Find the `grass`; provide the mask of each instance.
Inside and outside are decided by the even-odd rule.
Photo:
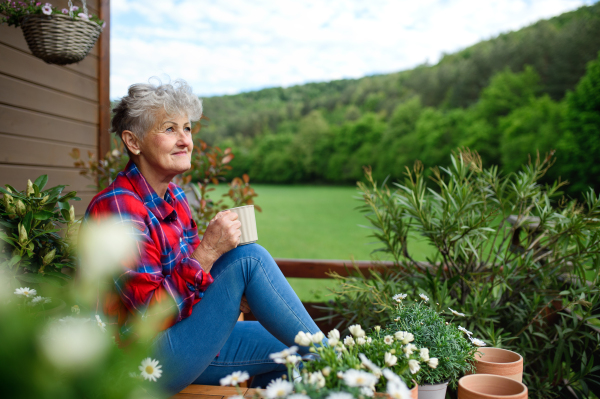
[[[378,246],[370,235],[371,231],[358,225],[368,225],[368,221],[356,208],[362,203],[356,199],[358,193],[355,187],[325,186],[304,186],[252,185],[259,196],[254,201],[262,208],[262,212],[256,212],[258,236],[258,243],[265,247],[276,258],[311,259],[372,260],[371,253]],[[322,301],[328,293],[326,288],[332,286],[334,280],[326,279],[307,279],[289,278],[290,283],[302,301]],[[424,259],[429,251],[426,244],[421,242],[413,242],[410,248],[418,259]],[[213,193],[213,198],[219,198],[226,190],[226,185],[218,185]],[[378,259],[388,259],[379,255]]]

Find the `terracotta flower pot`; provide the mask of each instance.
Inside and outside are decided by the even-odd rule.
[[[419,386],[418,393],[418,399],[444,399],[446,395],[447,388],[449,381],[444,382],[436,384],[424,384]]]
[[[479,348],[475,356],[476,362],[476,374],[492,374],[506,377],[522,383],[523,367],[523,357],[515,352],[503,349],[490,347],[488,348]]]
[[[458,399],[528,399],[528,390],[526,386],[521,383],[509,378],[496,375],[486,374],[473,374],[461,378],[458,383]]]

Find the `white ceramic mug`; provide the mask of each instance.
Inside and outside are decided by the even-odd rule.
[[[258,239],[255,215],[254,205],[246,205],[248,206],[243,206],[229,209],[230,211],[236,213],[238,216],[238,220],[242,223],[240,228],[242,235],[241,233],[240,241],[239,245],[243,245],[253,243],[257,241]]]

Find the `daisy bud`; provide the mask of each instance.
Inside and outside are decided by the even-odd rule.
[[[27,232],[24,226],[23,226],[20,222],[18,226],[19,234],[19,243],[24,244],[27,240],[28,239]]]
[[[411,373],[414,374],[416,374],[420,369],[419,361],[412,359],[408,361],[408,365]]]
[[[75,219],[75,212],[74,207],[75,206],[71,205],[69,211],[69,217],[71,222],[73,222]]]
[[[316,353],[316,349],[314,347],[310,347],[309,350],[309,352],[314,353]]]
[[[329,366],[325,367],[325,368],[321,370],[322,374],[326,377],[330,375],[331,371],[331,368]]]
[[[378,333],[380,332],[381,328],[382,327],[378,325],[374,327],[374,330]]]
[[[429,355],[429,350],[426,348],[421,348],[420,351],[420,356],[422,361],[427,362],[430,360]]]
[[[325,338],[324,334],[320,331],[316,333],[311,337],[313,343],[317,344],[321,344],[324,338]]]
[[[328,333],[328,337],[331,341],[331,339],[335,339],[339,340],[340,338],[340,333],[337,329],[333,329]]]
[[[26,213],[26,208],[22,201],[21,200],[17,200],[15,204],[16,211],[19,216],[24,216]]]
[[[361,326],[357,324],[358,325],[353,325],[349,327],[348,328],[350,332],[354,337],[358,338],[363,337],[366,335],[364,331]]]
[[[26,196],[29,197],[30,195],[35,193],[32,182],[28,179],[27,185]]]
[[[435,369],[438,365],[438,359],[436,358],[430,358],[428,362],[428,366],[431,368]]]
[[[51,251],[46,254],[43,258],[43,265],[47,265],[47,264],[51,263],[54,258],[56,253],[56,249],[52,249]]]
[[[40,205],[44,205],[47,201],[49,198],[49,196],[47,195],[43,197],[40,203]]]

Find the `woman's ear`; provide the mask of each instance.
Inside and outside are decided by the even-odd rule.
[[[124,130],[126,131],[123,131],[121,136],[123,141],[130,152],[136,155],[139,155],[141,151],[138,138],[137,137],[134,133],[128,130]]]

